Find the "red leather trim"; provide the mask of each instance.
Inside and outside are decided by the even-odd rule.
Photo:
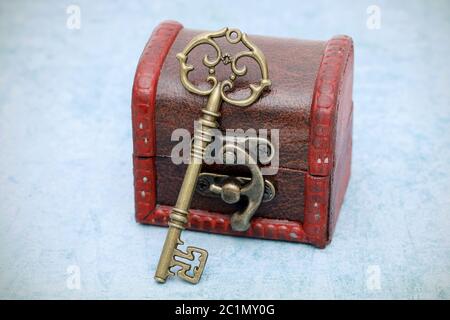
[[[302,227],[301,223],[285,220],[261,218],[256,218],[252,219],[250,228],[245,232],[236,232],[231,229],[230,220],[230,215],[209,212],[202,210],[191,209],[187,228],[192,230],[196,230],[230,235],[289,241],[300,242],[309,242]],[[140,222],[163,226],[167,226],[169,214],[172,206],[157,205],[153,213]]]
[[[133,157],[134,173],[135,206],[136,218],[138,222],[144,221],[148,215],[152,213],[156,205],[156,180],[155,157],[146,158],[138,157]]]
[[[304,228],[311,242],[320,247],[324,247],[330,240],[329,224],[331,187],[331,174],[335,167],[335,160],[336,118],[337,111],[339,107],[340,98],[345,69],[353,53],[352,48],[353,44],[351,38],[347,36],[335,36],[327,43],[316,81],[310,116],[310,139],[308,153],[308,173],[305,178],[305,199]]]
[[[344,72],[352,45],[352,41],[350,37],[344,36],[337,36],[329,40],[325,49],[323,59],[318,73],[311,107],[310,120],[310,140],[308,152],[309,173],[314,176],[329,176],[333,167],[335,126],[335,115],[338,107],[337,104]]]
[[[328,242],[327,232],[330,194],[330,177],[317,177],[307,174],[305,177],[305,211],[303,225],[306,234],[310,242],[319,247],[325,247]]]
[[[165,60],[166,56],[174,41],[178,33],[183,26],[177,22],[172,21],[168,21],[160,24],[155,28],[140,57],[135,76],[132,95],[132,113],[134,152],[134,156],[149,157],[156,155],[155,126],[155,103],[157,86],[161,68]]]
[[[153,212],[156,204],[156,174],[154,156],[156,156],[155,105],[156,93],[159,75],[167,54],[175,39],[178,33],[184,27],[176,21],[166,21],[158,25],[153,32],[143,51],[139,60],[134,80],[132,95],[132,118],[134,150],[133,162],[134,166],[135,214],[136,220],[140,222],[144,221],[147,216]]]

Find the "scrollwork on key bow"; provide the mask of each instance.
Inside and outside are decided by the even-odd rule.
[[[250,105],[257,100],[262,91],[272,83],[268,77],[268,70],[266,60],[263,53],[249,41],[246,34],[237,29],[224,28],[216,32],[200,34],[193,38],[182,52],[177,54],[177,58],[181,64],[180,72],[181,82],[188,91],[200,95],[208,95],[218,86],[220,86],[221,96],[224,101],[236,106],[245,107]],[[195,48],[203,44],[211,45],[216,52],[216,57],[212,58],[206,54],[203,59],[203,65],[209,68],[209,74],[205,80],[211,83],[212,87],[208,89],[200,89],[191,82],[188,77],[189,74],[195,67],[187,62],[189,53]],[[258,84],[249,84],[251,92],[249,96],[242,100],[230,98],[226,93],[232,90],[237,77],[246,75],[248,70],[246,65],[238,67],[238,61],[245,57],[253,59],[259,66],[261,73],[261,78]],[[234,57],[227,53],[222,54],[222,50],[213,39],[224,37],[231,44],[238,44],[240,41],[248,50],[239,52]],[[219,81],[215,73],[215,68],[220,62],[231,65],[231,74],[227,80]]]

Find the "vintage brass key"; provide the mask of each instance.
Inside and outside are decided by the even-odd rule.
[[[257,100],[265,88],[269,87],[271,83],[268,77],[267,63],[262,52],[248,40],[247,35],[236,29],[224,28],[216,32],[200,34],[192,39],[181,53],[176,54],[181,65],[180,76],[183,86],[192,93],[204,96],[209,96],[206,106],[202,109],[202,117],[198,120],[199,126],[195,129],[191,152],[191,160],[187,168],[177,201],[171,212],[168,233],[162,251],[155,275],[156,280],[163,283],[169,275],[176,275],[170,269],[174,267],[182,267],[176,272],[179,277],[194,284],[199,281],[205,266],[208,254],[206,250],[189,246],[186,253],[177,248],[183,244],[180,235],[188,221],[188,212],[202,165],[205,149],[212,140],[212,129],[218,128],[217,120],[220,116],[220,108],[222,101],[241,107],[247,107]],[[189,73],[195,68],[186,62],[189,54],[197,46],[206,44],[212,46],[218,55],[212,59],[206,54],[202,62],[209,70],[209,76],[205,79],[213,85],[210,89],[201,89],[192,84],[188,78]],[[233,89],[234,80],[239,76],[247,75],[247,66],[239,67],[237,63],[243,57],[251,58],[257,62],[261,72],[261,78],[259,83],[249,85],[251,93],[247,98],[241,100],[233,99],[226,94]],[[241,42],[248,50],[242,51],[233,56],[228,53],[224,53],[214,39],[223,37],[231,44],[237,44]],[[216,77],[215,67],[221,62],[231,65],[231,74],[228,79],[220,81]],[[199,265],[192,268],[188,262],[195,259],[194,253],[199,254]]]

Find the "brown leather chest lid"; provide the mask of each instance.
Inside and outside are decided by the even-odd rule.
[[[317,74],[322,58],[326,42],[322,41],[312,41],[254,36],[249,36],[252,42],[262,50],[266,57],[272,86],[257,102],[247,108],[242,108],[231,106],[224,102],[221,110],[222,116],[219,122],[221,129],[241,129],[246,130],[250,128],[259,129],[279,129],[279,168],[307,171],[309,166],[307,161],[311,103]],[[208,98],[189,93],[182,85],[179,78],[179,63],[175,55],[182,51],[188,42],[201,31],[182,28],[173,44],[165,60],[158,83],[156,99],[156,151],[158,157],[170,157],[173,146],[179,142],[171,142],[171,133],[178,128],[185,128],[192,133],[195,120],[201,115],[201,110]],[[205,52],[213,56],[214,52],[203,47],[192,51],[189,57],[190,63],[197,67],[199,71],[194,71],[189,75],[192,82],[199,85],[208,85],[205,81],[208,70],[200,64]],[[236,81],[233,94],[237,96],[246,94],[248,82],[259,78],[259,72],[254,64],[243,59],[242,63],[248,62],[248,75]],[[216,71],[219,78],[227,78],[230,70],[225,67]],[[237,51],[230,44],[219,43],[232,53]]]

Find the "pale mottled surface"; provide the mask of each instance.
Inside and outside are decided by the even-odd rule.
[[[0,11],[0,298],[370,298],[450,298],[450,130],[449,57],[450,5],[445,1],[401,1],[377,2],[382,12],[381,30],[368,30],[366,8],[373,2],[278,1],[274,4],[249,2],[241,9],[222,1],[181,2],[81,1],[81,30],[67,30],[66,23],[68,1],[1,1]],[[164,19],[175,19],[192,28],[213,29],[228,25],[253,33],[315,39],[326,39],[339,32],[353,36],[356,44],[354,153],[352,178],[333,243],[325,250],[290,243],[244,239],[190,232],[185,233],[186,242],[207,247],[211,254],[202,282],[195,287],[174,279],[162,287],[153,282],[152,277],[166,229],[137,225],[133,220],[130,100],[132,81],[138,57],[154,26]],[[81,290],[70,290],[66,287],[67,267],[78,265],[81,271]],[[370,286],[370,279],[379,269],[381,288]]]

